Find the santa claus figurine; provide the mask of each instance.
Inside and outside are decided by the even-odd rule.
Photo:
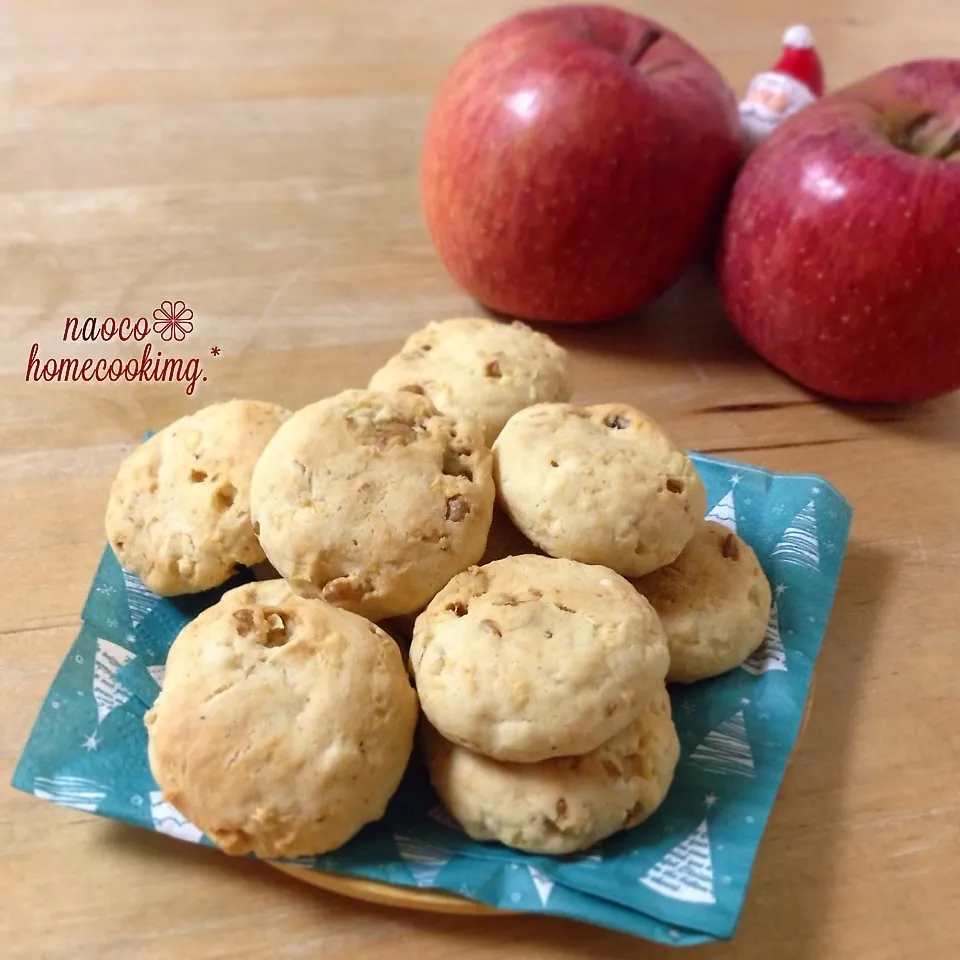
[[[782,121],[812,103],[823,95],[823,73],[821,61],[814,48],[812,34],[806,26],[795,25],[788,28],[783,35],[783,49],[780,58],[773,68],[754,77],[740,106],[741,125],[747,148],[752,149]]]

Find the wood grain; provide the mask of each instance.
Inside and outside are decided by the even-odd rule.
[[[112,472],[138,436],[203,403],[240,394],[299,405],[365,379],[406,333],[428,320],[477,310],[445,276],[421,223],[415,171],[430,93],[465,41],[522,4],[509,0],[206,2],[127,0],[3,0],[0,9],[0,477],[5,532],[0,547],[0,772],[7,783],[41,700],[77,628],[81,605],[102,544],[102,517]],[[851,546],[818,670],[816,706],[768,825],[737,940],[698,951],[703,958],[830,960],[950,960],[960,955],[960,719],[956,691],[960,397],[907,409],[860,409],[818,402],[753,359],[727,328],[707,271],[699,269],[636,320],[557,334],[573,351],[581,400],[632,400],[658,417],[684,445],[787,471],[822,473],[856,506]],[[433,917],[364,906],[301,885],[274,871],[65,810],[6,789],[0,790],[0,955],[21,958],[406,958],[657,958],[669,951],[559,920]],[[173,384],[72,385],[23,382],[31,344],[48,356],[129,356],[119,345],[64,345],[64,317],[150,315],[162,300],[180,298],[193,307],[195,330],[179,353],[200,358],[206,377],[192,397]],[[831,87],[902,59],[959,53],[960,7],[948,0],[808,0],[801,12],[815,32]],[[701,46],[739,90],[777,55],[779,34],[799,13],[787,0],[650,0],[641,8]]]

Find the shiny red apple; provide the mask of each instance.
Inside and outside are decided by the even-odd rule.
[[[821,100],[785,121],[746,163],[734,187],[723,230],[718,266],[722,295],[731,320],[748,344],[777,368],[812,390],[840,400],[863,402],[906,402],[930,398],[960,387],[960,60],[914,61],[887,69]]]
[[[422,156],[421,193],[429,233],[450,274],[473,297],[496,312],[532,320],[570,322],[599,320],[624,315],[668,289],[705,244],[713,217],[719,214],[742,156],[736,98],[715,68],[680,37],[650,21],[607,6],[556,6],[522,13],[501,23],[469,44],[444,80],[431,110]]]

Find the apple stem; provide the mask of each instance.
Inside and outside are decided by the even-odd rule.
[[[944,143],[940,146],[938,150],[934,153],[934,157],[938,159],[949,159],[960,150],[960,132],[954,131],[951,137]]]
[[[662,31],[652,27],[647,27],[641,36],[636,46],[628,58],[628,62],[632,65],[636,65],[644,55],[662,36]]]
[[[955,124],[944,120],[932,114],[925,114],[918,117],[908,126],[906,131],[907,149],[916,155],[932,159],[952,159],[960,150],[960,131]]]

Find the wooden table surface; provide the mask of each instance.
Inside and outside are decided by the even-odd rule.
[[[444,274],[421,223],[415,172],[426,111],[440,76],[468,38],[521,5],[514,0],[284,0],[273,2],[2,0],[0,139],[0,496],[5,524],[0,555],[0,773],[6,785],[48,685],[77,630],[81,606],[103,543],[102,518],[112,472],[140,434],[206,402],[241,395],[300,405],[364,380],[405,334],[428,320],[477,311]],[[708,275],[696,271],[639,320],[558,334],[572,350],[581,400],[631,400],[663,421],[682,444],[784,471],[819,472],[836,484],[856,508],[850,548],[818,669],[816,703],[766,831],[737,939],[696,952],[702,958],[794,957],[809,960],[946,960],[960,956],[960,702],[957,697],[960,464],[960,396],[909,409],[848,409],[815,401],[753,358],[727,329]],[[575,924],[539,919],[458,919],[373,908],[307,888],[270,870],[0,789],[0,956],[28,958],[417,958],[665,958],[669,951]],[[813,27],[832,87],[902,59],[960,53],[960,7],[952,0],[813,0],[795,5],[783,0],[649,0],[643,9],[684,34],[718,64],[738,91],[777,55],[780,31],[800,14]],[[63,345],[64,317],[148,315],[165,299],[184,299],[194,310],[194,331],[184,350],[201,358],[205,379],[189,397],[180,385],[24,383],[32,343],[41,357],[130,355],[121,344]]]

